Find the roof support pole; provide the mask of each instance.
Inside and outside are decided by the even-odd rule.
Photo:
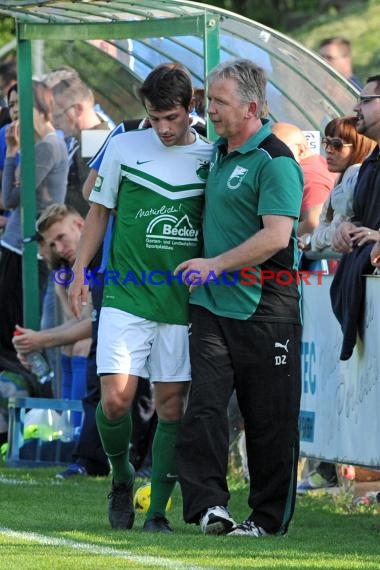
[[[205,80],[212,69],[220,63],[220,40],[219,33],[220,35],[219,17],[214,13],[210,13],[206,12],[205,17],[204,40],[204,72]],[[207,114],[207,129],[208,137],[211,141],[216,139],[215,132],[212,124]],[[207,109],[207,102],[206,107]]]
[[[20,163],[21,179],[21,219],[24,238],[35,233],[36,210],[35,164],[35,146],[33,120],[32,60],[31,53],[31,41],[18,39],[17,53],[18,79],[21,157]],[[24,321],[23,326],[39,330],[40,326],[39,288],[38,275],[37,245],[35,241],[25,245],[22,260],[23,300]]]

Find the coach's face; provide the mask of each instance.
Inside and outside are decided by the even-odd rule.
[[[218,135],[225,138],[230,142],[234,141],[237,143],[233,146],[238,146],[244,142],[248,135],[253,134],[247,132],[247,128],[249,120],[257,109],[257,102],[247,103],[243,103],[238,93],[236,80],[230,78],[222,80],[217,78],[209,84],[208,91],[208,114]]]

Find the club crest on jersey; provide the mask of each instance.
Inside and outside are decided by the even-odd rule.
[[[209,173],[210,167],[210,162],[206,160],[202,160],[198,159],[197,164],[196,173],[199,179],[203,181],[206,181]]]
[[[100,192],[103,181],[103,177],[98,174],[96,180],[95,179],[95,184],[93,188],[94,191]]]
[[[231,174],[227,182],[227,187],[232,190],[234,190],[238,188],[241,184],[248,171],[249,170],[238,165]]]

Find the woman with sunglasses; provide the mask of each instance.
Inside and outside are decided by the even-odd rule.
[[[356,129],[357,118],[353,116],[349,116],[334,119],[325,126],[325,136],[322,140],[322,145],[325,150],[328,169],[332,172],[339,173],[334,187],[323,207],[320,217],[319,224],[311,236],[311,250],[315,252],[323,252],[326,256],[340,258],[340,253],[328,251],[331,247],[334,232],[340,223],[349,219],[353,215],[352,207],[354,190],[359,170],[362,162],[373,149],[375,145],[374,141],[358,133]]]

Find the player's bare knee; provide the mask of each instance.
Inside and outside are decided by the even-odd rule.
[[[109,395],[102,399],[102,406],[104,415],[111,421],[116,421],[124,416],[129,410],[131,406],[131,402],[119,395]]]
[[[159,399],[156,403],[157,416],[161,419],[174,421],[183,418],[185,408],[186,398],[182,395],[176,394],[178,395],[172,395],[166,398]]]

